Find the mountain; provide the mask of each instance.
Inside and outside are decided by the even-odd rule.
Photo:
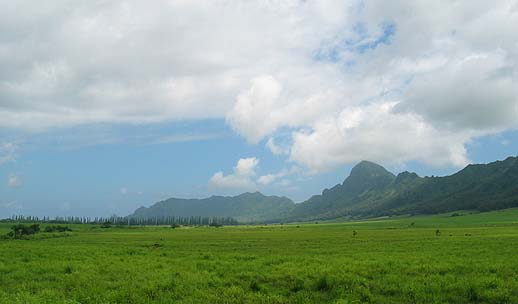
[[[178,216],[187,217],[191,216],[232,217],[241,222],[259,222],[280,220],[287,217],[295,206],[294,202],[285,197],[271,196],[266,196],[258,192],[253,193],[244,193],[240,195],[232,197],[222,196],[214,196],[203,199],[188,199],[172,198],[158,202],[149,207],[142,207],[136,210],[130,217],[138,217],[143,218],[173,216]]]
[[[317,195],[302,203],[295,206],[288,218],[290,220],[301,220],[328,219],[342,217],[367,217],[403,214],[426,214],[439,213],[457,210],[475,210],[486,211],[514,207],[518,207],[518,157],[510,157],[503,161],[498,161],[484,165],[470,165],[453,175],[442,177],[419,177],[416,173],[404,172],[395,176],[379,165],[370,162],[362,161],[352,169],[350,176],[342,183],[330,189],[324,190],[321,195]]]
[[[379,165],[368,161],[363,161],[356,165],[344,182],[324,191],[320,195],[316,195],[298,205],[286,197],[266,196],[258,192],[242,194],[234,197],[214,196],[203,199],[187,199],[171,198],[148,207],[140,207],[129,217],[139,217],[144,218],[170,216],[205,216],[232,217],[242,222],[298,221],[347,217],[358,218],[410,214],[430,214],[461,210],[474,210],[485,211],[518,207],[518,157],[510,157],[504,160],[486,164],[470,165],[453,175],[442,177],[420,177],[416,173],[404,172],[395,175]]]
[[[348,208],[357,204],[363,200],[372,193],[376,192],[380,192],[392,184],[396,177],[380,165],[366,161],[362,161],[351,170],[350,176],[346,178],[342,184],[337,185],[330,189],[325,189],[321,195],[315,195],[308,200],[296,206],[290,215],[291,218],[307,219],[318,218],[332,218],[339,214],[344,214]]]

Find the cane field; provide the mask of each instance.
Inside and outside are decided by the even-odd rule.
[[[38,233],[26,239],[0,239],[0,303],[265,303],[518,303],[518,209],[483,213],[458,212],[431,216],[405,217],[357,221],[214,227],[122,227],[101,228],[97,225],[68,225],[72,232]],[[8,233],[13,223],[3,223],[0,227],[0,235]]]

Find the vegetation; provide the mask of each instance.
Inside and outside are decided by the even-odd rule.
[[[204,199],[182,199],[172,198],[155,204],[148,208],[142,207],[136,210],[129,218],[135,221],[145,219],[149,225],[158,217],[166,217],[174,215],[185,217],[193,217],[230,216],[241,222],[247,223],[308,221],[320,219],[351,218],[365,218],[391,215],[426,214],[435,214],[459,210],[470,210],[487,211],[518,207],[518,157],[510,157],[505,160],[483,165],[471,165],[453,175],[444,177],[419,177],[416,173],[404,172],[396,176],[381,166],[364,160],[354,167],[343,183],[323,191],[321,195],[316,195],[301,204],[297,204],[285,197],[265,196],[260,193],[246,193],[233,197],[214,196]]]
[[[192,216],[188,217],[174,216],[135,217],[125,217],[113,216],[108,218],[102,217],[97,217],[93,218],[87,217],[54,217],[56,218],[46,217],[40,218],[32,216],[14,215],[12,218],[0,220],[0,222],[15,223],[48,223],[71,224],[101,224],[101,228],[110,228],[114,225],[124,225],[128,226],[143,225],[184,225],[189,226],[212,225],[236,225],[239,223],[234,218],[228,217],[212,217]]]
[[[34,224],[29,226],[21,224],[18,224],[11,227],[11,231],[7,234],[7,236],[15,239],[20,239],[25,237],[31,235],[38,233],[40,230],[40,225],[38,224]]]
[[[396,217],[365,221],[304,223],[278,225],[203,227],[138,226],[116,229],[100,229],[98,224],[68,224],[75,232],[66,238],[32,238],[28,240],[0,239],[0,303],[307,303],[518,303],[518,284],[516,251],[518,247],[518,209],[484,213],[465,211],[429,216]],[[2,223],[0,227],[0,235],[11,231],[12,223]]]
[[[244,193],[240,195],[232,197],[220,196],[213,196],[203,199],[187,199],[171,198],[167,200],[159,202],[147,208],[143,207],[136,210],[129,218],[143,218],[152,219],[157,217],[172,216],[172,215],[184,217],[198,216],[205,217],[230,217],[240,222],[257,222],[274,221],[288,217],[290,213],[295,206],[294,202],[285,197],[271,196],[265,196],[258,192],[253,193]]]
[[[363,161],[353,168],[349,177],[341,184],[323,191],[322,195],[315,196],[296,206],[290,215],[290,220],[332,219],[342,217],[364,218],[391,215],[418,214],[435,214],[459,210],[470,210],[487,211],[518,207],[518,157],[510,157],[503,161],[499,161],[484,165],[470,165],[453,175],[444,177],[419,177],[416,173],[404,172],[396,176],[380,166],[371,162]]]
[[[65,232],[72,231],[72,229],[67,226],[54,225],[52,226],[47,226],[44,228],[44,232],[50,233],[55,232]]]

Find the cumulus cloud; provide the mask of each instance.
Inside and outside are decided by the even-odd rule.
[[[320,1],[316,3],[247,1],[228,2],[223,0],[212,2],[167,1],[148,5],[138,1],[85,2],[81,4],[59,1],[52,4],[21,1],[15,4],[3,0],[0,5],[0,126],[5,127],[40,130],[45,128],[102,122],[146,123],[169,120],[222,118],[231,107],[237,95],[247,88],[250,81],[275,69],[300,65],[322,37],[332,37],[347,15],[351,4]]]
[[[275,141],[273,137],[270,137],[267,142],[266,145],[266,146],[273,154],[278,155],[288,154],[290,149],[284,146],[278,145]]]
[[[234,168],[233,173],[226,175],[221,171],[214,174],[211,178],[209,182],[209,186],[216,188],[241,189],[239,190],[251,190],[256,188],[256,184],[253,178],[256,174],[256,169],[259,163],[258,159],[254,157],[248,158],[243,158],[239,160]]]
[[[235,129],[252,142],[256,142],[282,128],[292,129],[292,144],[289,158],[307,167],[315,173],[364,159],[394,163],[416,160],[433,165],[463,166],[469,161],[465,146],[474,138],[518,127],[518,56],[517,33],[509,30],[509,25],[518,26],[518,12],[512,1],[502,1],[497,5],[484,2],[431,3],[416,1],[374,2],[359,8],[354,32],[339,33],[331,40],[323,39],[316,55],[317,61],[328,63],[327,71],[314,70],[320,79],[340,80],[340,83],[305,83],[301,81],[303,73],[293,74],[293,79],[275,78],[280,91],[273,99],[259,98],[253,101],[238,99],[230,114],[233,122],[242,118],[242,124],[232,124]],[[492,31],[501,33],[506,38],[497,38],[484,28],[483,24],[491,24]],[[270,138],[266,144],[274,154],[280,151]],[[308,101],[315,100],[323,101],[321,107],[308,107]],[[240,113],[244,107],[255,116],[253,121]],[[257,91],[253,82],[247,94]],[[343,68],[338,72],[334,69],[338,64]],[[269,181],[271,177],[265,177],[264,182]],[[440,14],[430,14],[431,10]]]
[[[458,60],[451,60],[431,72],[416,77],[407,92],[401,108],[411,112],[420,114],[429,121],[433,122],[439,127],[456,130],[471,129],[484,131],[493,129],[500,130],[513,126],[518,127],[518,73],[513,65],[506,60],[505,54],[500,51],[493,53],[472,54]]]
[[[264,186],[272,184],[287,176],[295,174],[300,172],[300,168],[299,168],[295,166],[290,169],[284,169],[276,173],[272,173],[260,176],[257,180],[257,183]],[[284,186],[290,180],[286,179],[281,180],[278,185]]]
[[[344,1],[340,0],[304,1],[218,1],[213,2],[171,1],[149,4],[137,1],[84,2],[80,4],[63,1],[34,3],[30,1],[0,1],[0,127],[34,130],[100,122],[115,123],[149,123],[173,120],[226,119],[229,126],[249,142],[255,144],[267,139],[266,146],[275,154],[288,153],[290,159],[316,172],[363,159],[398,162],[417,160],[431,164],[460,166],[468,161],[465,146],[476,137],[518,128],[518,31],[518,9],[514,0],[490,1]],[[253,178],[241,180],[219,172],[212,178],[222,184],[249,183]],[[279,132],[290,133],[289,147],[276,145],[273,139]],[[0,163],[12,160],[0,148]]]
[[[7,186],[12,188],[19,187],[23,184],[22,183],[21,178],[16,175],[10,175],[7,181]]]
[[[363,107],[345,109],[337,116],[321,121],[310,131],[295,132],[293,136],[294,141],[290,155],[291,159],[305,165],[315,172],[328,170],[345,163],[353,163],[366,159],[385,163],[390,162],[403,162],[409,159],[414,159],[433,165],[453,164],[461,167],[467,163],[466,151],[463,143],[470,139],[470,133],[454,133],[440,132],[425,122],[420,116],[409,113],[400,113],[394,112],[395,103],[386,102]]]
[[[270,173],[258,176],[257,169],[259,166],[259,159],[253,157],[248,158],[241,158],[233,169],[233,173],[226,175],[222,172],[217,172],[209,179],[209,187],[217,189],[227,189],[245,191],[257,190],[259,188],[267,186],[279,186],[285,188],[291,185],[291,181],[286,178],[286,177],[300,172],[300,168],[295,166],[288,169],[283,169],[274,173]]]
[[[282,116],[275,111],[278,106],[279,99],[282,88],[278,81],[271,76],[262,76],[253,79],[250,89],[244,92],[237,97],[237,101],[232,110],[228,115],[227,119],[230,124],[236,131],[244,136],[252,143],[256,143],[266,135],[272,133],[282,122]]]

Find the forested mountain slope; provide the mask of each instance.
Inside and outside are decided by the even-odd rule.
[[[518,207],[518,157],[510,157],[503,161],[498,161],[488,164],[470,165],[457,173],[450,176],[440,177],[419,177],[416,173],[404,172],[396,176],[374,163],[363,161],[353,168],[350,175],[344,182],[330,189],[324,190],[322,194],[314,196],[301,204],[297,204],[289,216],[290,220],[328,219],[346,216],[365,217],[401,214],[427,214],[470,209],[485,211],[514,207]]]
[[[228,196],[214,196],[203,199],[188,199],[172,198],[156,203],[149,207],[142,207],[136,210],[130,217],[140,217],[144,218],[153,217],[181,216],[185,217],[191,216],[232,217],[241,222],[252,222],[280,220],[286,218],[294,207],[295,203],[286,197],[270,196],[266,196],[258,192],[253,193],[244,193],[240,195],[232,197]]]

